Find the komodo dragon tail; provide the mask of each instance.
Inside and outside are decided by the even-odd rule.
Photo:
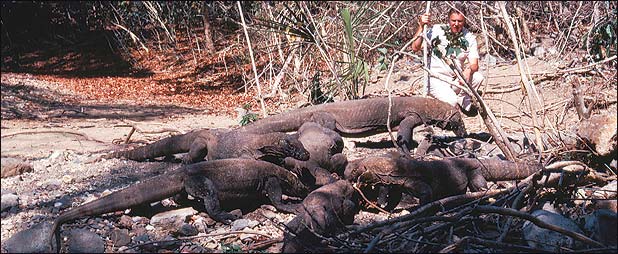
[[[176,135],[162,139],[150,144],[132,149],[130,150],[114,152],[108,155],[103,156],[102,158],[124,158],[136,161],[144,161],[148,159],[152,159],[163,156],[173,155],[179,153],[184,153],[189,151],[193,142],[205,131],[203,130],[188,132],[187,134]]]
[[[55,233],[56,237],[56,247],[59,251],[60,245],[60,233],[58,229],[63,223],[87,216],[102,214],[126,209],[139,204],[161,200],[180,192],[184,187],[184,183],[183,179],[185,175],[182,171],[178,170],[172,173],[157,176],[143,182],[112,193],[108,195],[88,203],[79,206],[66,211],[56,218],[53,224],[49,240],[50,246],[53,246],[52,238]]]
[[[479,164],[476,166],[480,171],[485,179],[489,181],[497,181],[518,180],[523,179],[543,169],[542,164],[533,162],[513,162],[504,160],[488,159],[481,159],[477,160],[475,159],[470,160]]]

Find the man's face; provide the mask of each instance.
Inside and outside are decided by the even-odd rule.
[[[454,12],[456,13],[452,13],[449,17],[449,25],[451,29],[451,32],[456,33],[457,33],[461,32],[463,28],[465,23],[465,19],[463,15],[460,13]]]

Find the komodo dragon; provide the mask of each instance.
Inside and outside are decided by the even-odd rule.
[[[298,138],[310,155],[309,160],[303,161],[290,157],[284,158],[285,167],[296,173],[306,185],[315,186],[319,187],[338,180],[339,176],[343,176],[343,171],[347,163],[347,158],[342,153],[344,145],[342,137],[336,132],[313,122],[306,122],[297,130]]]
[[[335,182],[321,187],[311,192],[303,201],[300,211],[295,218],[290,221],[286,226],[289,231],[284,233],[284,243],[282,249],[282,253],[308,252],[312,251],[322,253],[327,250],[320,242],[321,238],[314,234],[327,237],[341,229],[345,226],[353,223],[355,214],[359,213],[359,195],[353,187],[351,183],[345,180],[339,180]]]
[[[278,209],[282,211],[297,213],[300,204],[282,204],[282,194],[298,197],[305,197],[309,192],[308,188],[300,182],[294,174],[283,168],[271,163],[252,159],[233,158],[201,162],[184,166],[167,174],[157,176],[113,193],[88,203],[83,204],[62,213],[54,221],[49,238],[49,247],[54,246],[52,240],[55,231],[58,244],[59,234],[56,230],[64,223],[83,217],[107,213],[126,209],[136,205],[157,201],[174,195],[184,190],[190,195],[203,200],[206,211],[210,217],[217,221],[225,223],[234,218],[232,214],[222,211],[221,208],[237,208],[242,205],[251,204],[259,204],[267,200]],[[19,239],[27,239],[23,236],[38,235],[38,234],[25,230],[12,237]],[[40,239],[32,239],[33,241],[23,243],[32,246],[40,246]]]
[[[495,159],[450,158],[439,160],[415,160],[402,154],[389,156],[373,157],[356,160],[349,163],[345,171],[345,179],[352,181],[360,181],[367,184],[393,186],[389,193],[388,205],[391,209],[395,207],[401,197],[401,191],[407,192],[419,198],[421,204],[452,195],[464,194],[468,188],[474,192],[487,188],[487,181],[502,181],[523,179],[544,168],[540,163],[530,162],[513,162]],[[400,187],[400,191],[395,190]]]
[[[259,120],[241,128],[249,132],[257,133],[297,131],[303,123],[311,121],[338,132],[344,137],[367,136],[387,131],[387,122],[389,111],[389,98],[371,98],[336,102],[317,105],[293,110]],[[412,147],[412,130],[421,124],[434,125],[443,129],[453,131],[455,135],[463,137],[467,135],[464,123],[457,108],[453,107],[449,104],[433,98],[417,96],[419,97],[393,97],[392,102],[390,124],[393,129],[398,129],[397,142],[407,154]]]
[[[242,157],[248,157],[268,161],[282,166],[284,157],[292,157],[299,160],[307,160],[310,154],[304,148],[296,135],[291,135],[280,132],[271,132],[262,134],[248,133],[240,133],[239,131],[222,129],[200,129],[185,134],[168,137],[147,145],[130,150],[115,152],[108,155],[104,155],[103,158],[119,158],[123,157],[131,160],[142,161],[163,156],[171,156],[178,153],[187,153],[183,159],[183,163],[188,164],[201,161],[205,158],[208,160]]]

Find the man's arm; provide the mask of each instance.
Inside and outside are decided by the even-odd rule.
[[[478,45],[476,39],[476,38],[473,34],[469,33],[467,33],[465,39],[468,41],[469,45],[468,47],[469,51],[467,56],[468,60],[468,67],[464,70],[463,71],[464,78],[465,78],[467,82],[471,84],[473,74],[479,70],[479,60]]]
[[[429,13],[425,13],[419,17],[418,23],[419,25],[415,34],[414,37],[415,38],[411,46],[411,48],[413,52],[417,52],[421,49],[423,41],[422,35],[423,29],[423,25],[427,25],[430,21],[430,15]]]
[[[480,59],[476,58],[469,58],[469,63],[468,68],[466,68],[463,72],[464,78],[465,78],[467,82],[471,84],[472,81],[471,78],[474,73],[478,71],[479,68],[478,61]]]

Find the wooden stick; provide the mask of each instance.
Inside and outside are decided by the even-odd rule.
[[[498,2],[504,19],[509,31],[509,34],[514,45],[516,58],[517,58],[518,65],[523,85],[526,92],[529,96],[528,99],[528,103],[530,107],[532,112],[536,112],[536,106],[530,97],[535,97],[537,105],[543,105],[534,86],[525,74],[524,66],[523,65],[519,45],[517,41],[517,37],[512,23],[508,14],[505,7],[506,3],[504,2]],[[537,118],[536,113],[531,114],[533,124],[535,128],[534,129],[535,136],[538,149],[542,152],[543,148],[543,144],[540,132]]]
[[[605,247],[602,243],[598,242],[583,235],[543,221],[536,217],[527,213],[521,212],[514,209],[483,205],[481,205],[474,208],[475,211],[486,213],[495,213],[509,216],[513,216],[521,218],[529,221],[536,225],[536,226],[554,231],[586,243],[599,247]]]
[[[428,63],[428,51],[427,40],[424,40],[423,47],[423,64],[426,68],[430,68],[429,64]],[[429,91],[430,88],[429,79],[427,72],[424,72],[424,77],[423,75],[424,81],[424,85],[425,89],[423,91],[423,95],[426,95]],[[426,38],[427,30],[427,25],[425,24],[423,25],[423,29],[422,36]],[[430,9],[430,5],[431,1],[427,1],[426,5],[426,9],[425,13],[429,13]]]
[[[261,88],[258,75],[253,52],[245,21],[241,6],[240,1],[237,1],[237,5],[246,40],[248,45],[250,57],[251,58],[253,73],[254,71],[254,76],[256,84],[258,95],[260,102],[263,117],[268,117],[267,113],[264,100],[262,96]]]
[[[127,138],[124,141],[125,144],[128,144],[131,137],[134,132],[135,132],[136,128],[134,127],[132,127],[128,135],[127,134]]]
[[[479,114],[482,118],[488,130],[495,140],[497,145],[503,153],[508,160],[516,162],[517,158],[515,157],[515,153],[510,142],[509,143],[508,137],[502,128],[491,110],[483,100],[481,97],[468,81],[465,80],[463,73],[459,65],[455,64],[451,58],[445,58],[446,62],[450,65],[459,79],[461,81],[465,84],[469,91],[472,95],[473,100],[479,107]]]

